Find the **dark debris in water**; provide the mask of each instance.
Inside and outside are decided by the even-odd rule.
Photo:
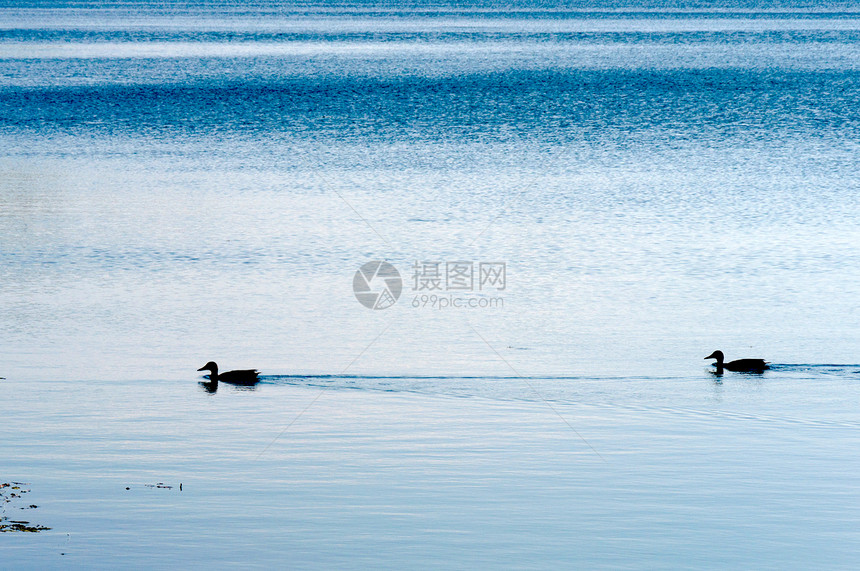
[[[163,482],[159,482],[154,484],[143,484],[144,487],[154,489],[172,489],[176,486],[167,484]],[[124,488],[127,490],[131,490],[132,485],[129,485]],[[179,485],[179,491],[182,491],[182,482]]]
[[[29,522],[22,522],[12,521],[7,523],[4,518],[0,518],[0,533],[13,532],[24,532],[37,533],[41,531],[50,530],[51,528],[39,525],[30,525]]]
[[[15,502],[23,497],[23,495],[29,493],[30,489],[26,487],[30,484],[19,482],[8,482],[6,483],[0,483],[0,499],[2,499],[2,514],[0,514],[0,533],[11,532],[26,532],[35,533],[51,529],[51,528],[39,525],[32,524],[28,521],[20,520],[12,520],[7,515],[7,509],[16,507],[21,510],[30,509],[35,509],[39,506],[32,504],[22,507],[14,506]],[[6,504],[13,504],[10,506]]]

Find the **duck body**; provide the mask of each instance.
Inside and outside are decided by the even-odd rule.
[[[227,371],[219,374],[218,367],[215,362],[210,361],[197,371],[209,371],[209,383],[216,384],[219,382],[236,385],[249,386],[254,385],[259,382],[259,373],[256,369]]]
[[[715,365],[719,374],[725,369],[732,372],[761,373],[769,368],[768,364],[762,359],[741,359],[725,363],[724,360],[724,354],[720,351],[715,351],[704,359],[716,359]]]

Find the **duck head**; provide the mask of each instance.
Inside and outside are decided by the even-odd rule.
[[[718,363],[722,363],[724,360],[724,355],[722,351],[716,350],[718,351],[715,351],[710,355],[704,358],[705,360],[710,359],[716,359]]]
[[[197,370],[200,371],[209,371],[212,375],[217,376],[218,371],[218,367],[216,363],[211,361],[202,367]]]

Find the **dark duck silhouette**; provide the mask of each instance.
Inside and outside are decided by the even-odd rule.
[[[219,382],[241,386],[251,386],[255,385],[259,382],[258,371],[254,369],[246,370],[236,370],[224,372],[219,374],[218,366],[215,362],[211,361],[197,371],[210,371],[208,377],[209,381],[201,384],[213,391],[216,389]]]
[[[763,359],[741,359],[725,363],[722,351],[717,350],[704,359],[716,359],[716,374],[722,374],[723,370],[736,372],[751,373],[760,373],[770,368]]]

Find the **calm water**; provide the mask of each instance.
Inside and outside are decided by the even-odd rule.
[[[743,3],[692,13],[649,4],[635,10],[461,7],[295,6],[100,9],[58,3],[0,8],[0,377],[0,480],[27,482],[35,510],[3,512],[53,529],[39,534],[0,534],[3,558],[15,567],[287,564],[297,567],[722,567],[855,567],[860,560],[858,440],[860,376],[860,11],[843,4],[759,12]],[[352,294],[356,269],[376,258],[390,261],[403,277],[402,297],[388,310],[367,310]],[[195,370],[211,358],[226,368],[258,367],[265,375],[258,390],[203,392]],[[702,358],[719,347],[731,358],[764,357],[778,365],[762,376],[710,375]],[[474,291],[445,289],[445,262],[472,263]],[[415,262],[440,262],[442,292],[415,290]],[[506,286],[481,282],[481,264],[506,264]],[[442,308],[434,294],[491,307]]]

